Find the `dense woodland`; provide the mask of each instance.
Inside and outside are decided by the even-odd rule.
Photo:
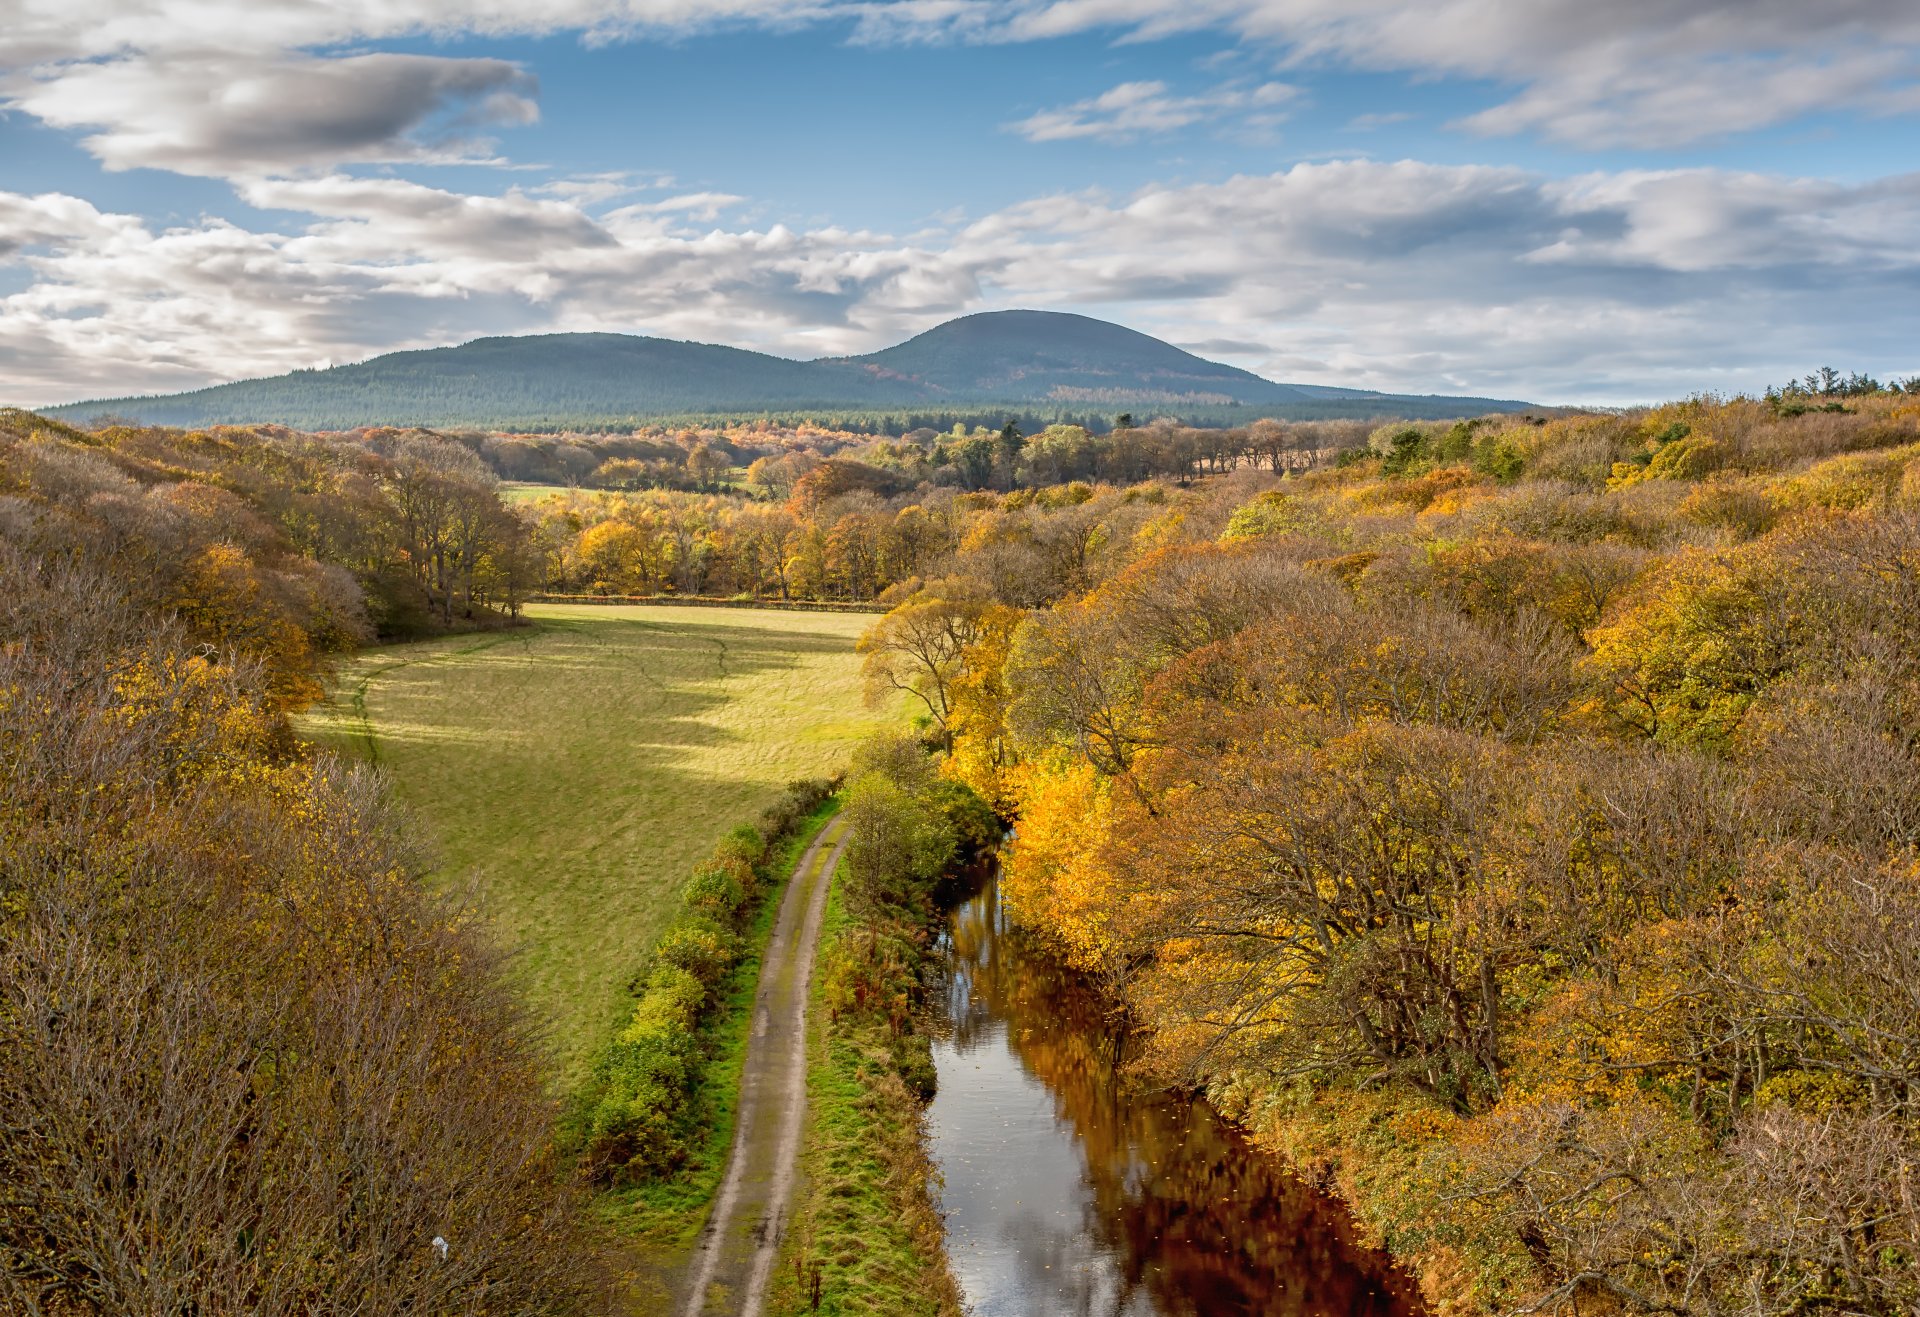
[[[467,914],[420,886],[429,858],[369,774],[300,748],[286,715],[317,695],[322,655],[371,638],[380,623],[410,625],[499,599],[491,554],[516,541],[473,530],[502,512],[497,502],[461,502],[467,487],[444,451],[402,444],[388,456],[281,436],[82,435],[17,413],[0,417],[0,1185],[0,1311],[34,1314],[574,1311],[587,1296],[593,1271],[572,1196],[557,1176],[536,1056]]]
[[[896,492],[922,484],[969,491],[1038,488],[1079,479],[1126,483],[1157,477],[1186,479],[1252,464],[1278,471],[1309,461],[1311,453],[1364,443],[1374,423],[1359,421],[1286,424],[1263,418],[1238,429],[1206,429],[1162,419],[1136,425],[1129,414],[1114,425],[1049,424],[1034,429],[1033,418],[996,413],[994,425],[902,426],[876,435],[852,429],[800,424],[652,426],[618,435],[561,434],[529,435],[457,430],[431,433],[469,449],[498,479],[590,491],[734,492],[779,500],[787,498],[799,476],[824,460],[839,458],[882,469],[875,486]],[[335,437],[387,443],[404,431],[376,428]],[[105,416],[95,431],[138,430]]]
[[[1329,1175],[1446,1307],[1707,1313],[1908,1312],[1920,1301],[1920,1221],[1911,1186],[1920,1137],[1920,399],[1858,389],[1841,402],[1814,392],[1523,424],[1382,427],[1363,456],[1280,479],[1231,477],[1167,492],[1151,517],[1096,491],[1089,554],[1042,589],[995,576],[987,531],[970,527],[952,576],[924,585],[866,643],[875,683],[919,692],[955,772],[1019,819],[1002,888],[1018,917],[1109,987],[1143,1033],[1142,1072],[1204,1087],[1267,1142]]]
[[[1289,472],[1336,460],[1337,452],[1364,444],[1371,426],[1358,422],[1265,423],[1241,430],[1209,431],[1165,424],[1128,427],[1097,437],[1078,427],[1056,426],[1026,438],[1015,428],[907,436],[822,455],[820,448],[800,447],[754,458],[744,470],[739,494],[692,499],[654,491],[624,497],[580,490],[535,504],[534,536],[545,553],[548,589],[562,593],[715,595],[866,602],[913,578],[946,572],[960,555],[1023,605],[1042,603],[1087,580],[1084,557],[1119,552],[1106,521],[1143,522],[1179,488],[1209,474]]]
[[[710,449],[710,491],[569,492],[516,507],[499,497],[505,440],[405,431],[71,429],[16,412],[0,421],[0,1164],[0,1286],[26,1312],[173,1310],[192,1292],[203,1311],[295,1311],[363,1285],[371,1312],[450,1302],[492,1312],[567,1306],[585,1274],[521,1033],[462,917],[421,894],[418,851],[368,780],[296,745],[285,716],[318,695],[330,652],[441,627],[507,625],[532,591],[876,600],[889,608],[861,645],[875,693],[909,691],[948,776],[1019,821],[1002,888],[1021,920],[1104,986],[1138,1033],[1143,1076],[1202,1087],[1266,1142],[1327,1174],[1448,1306],[1728,1313],[1905,1312],[1920,1304],[1920,1126],[1920,396],[1831,376],[1754,399],[1699,399],[1644,411],[1417,423],[1277,422],[1220,432],[1159,425],[921,434],[859,444],[800,433],[663,440],[683,458]],[[421,1221],[450,1219],[450,1255],[444,1265],[419,1247]],[[860,807],[913,813],[870,780]]]

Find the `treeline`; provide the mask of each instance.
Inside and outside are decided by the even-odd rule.
[[[758,412],[695,412],[647,417],[639,425],[676,431],[818,431],[868,438],[903,435],[916,430],[948,432],[955,426],[999,428],[1010,421],[1029,434],[1056,424],[1076,425],[1099,433],[1112,427],[1112,414],[1081,409],[1036,408],[1026,403],[910,410],[811,409]],[[573,426],[582,433],[608,433],[635,428],[634,419]],[[1250,408],[1249,420],[1257,417]]]
[[[1362,444],[1375,423],[1363,421],[1286,423],[1264,418],[1240,428],[1197,428],[1162,419],[1139,425],[1124,413],[1112,427],[1058,424],[1030,431],[1015,417],[991,427],[905,428],[874,440],[856,431],[735,426],[673,429],[653,427],[623,435],[515,435],[454,430],[437,436],[465,446],[500,480],[611,491],[742,492],[767,501],[784,501],[805,471],[835,456],[879,469],[881,485],[898,491],[923,484],[973,491],[1035,489],[1079,480],[1126,484],[1153,478],[1191,479],[1249,465],[1282,471],[1310,465],[1327,455]],[[353,432],[364,443],[391,443],[395,435],[428,433],[376,429]]]
[[[317,693],[317,662],[450,589],[491,578],[460,563],[416,564],[433,522],[428,486],[440,477],[403,470],[410,458],[333,450],[287,436],[84,435],[19,414],[0,416],[0,1271],[0,1310],[28,1314],[582,1311],[593,1302],[595,1258],[551,1152],[551,1119],[526,1027],[464,911],[425,893],[420,845],[368,773],[300,749],[286,716]]]
[[[1200,1085],[1263,1140],[1332,1176],[1365,1218],[1450,1308],[1701,1313],[1910,1312],[1920,1300],[1920,1218],[1909,1182],[1920,1153],[1920,402],[1882,389],[1847,395],[1843,411],[1707,399],[1615,416],[1382,427],[1336,463],[1276,477],[1248,470],[1152,495],[1095,488],[1028,522],[1086,517],[1074,570],[997,575],[978,554],[1010,512],[980,510],[958,549],[862,642],[872,682],[918,695],[929,732],[953,747],[945,768],[1018,820],[1001,889],[1016,916],[1116,994],[1149,1037],[1143,1067],[1164,1081]]]
[[[725,488],[735,465],[749,459],[723,434],[694,432],[598,436],[574,435],[509,435],[453,431],[442,436],[468,448],[499,480],[626,491],[648,489],[711,492]],[[368,431],[362,435],[379,435],[384,431]]]
[[[542,576],[525,523],[500,501],[493,472],[465,446],[430,432],[379,431],[360,437],[313,436],[270,427],[188,431],[127,427],[84,432],[24,412],[0,413],[11,481],[37,498],[71,509],[110,571],[148,591],[146,603],[175,610],[195,636],[220,647],[236,642],[257,650],[268,641],[256,629],[280,627],[284,644],[300,645],[282,623],[305,633],[318,653],[377,639],[397,639],[510,618]],[[290,674],[302,668],[302,655],[290,652],[276,669]]]
[[[1243,431],[1198,431],[1163,425],[1134,427],[1102,437],[1060,426],[1026,440],[1015,430],[903,442],[822,459],[805,450],[754,459],[744,480],[753,497],[690,498],[657,493],[618,497],[576,491],[542,500],[529,512],[546,567],[546,589],[556,593],[735,595],[776,599],[871,600],[924,576],[948,574],[962,561],[1027,604],[1086,580],[1091,560],[1129,551],[1111,538],[1109,521],[1137,530],[1159,515],[1180,484],[1211,474],[1306,471],[1365,445],[1368,429],[1359,425],[1262,423]]]

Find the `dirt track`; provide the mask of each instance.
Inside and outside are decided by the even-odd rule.
[[[763,962],[743,1075],[736,1130],[726,1175],[688,1269],[688,1283],[679,1311],[686,1317],[720,1313],[759,1317],[792,1191],[806,1104],[806,1009],[810,980],[832,875],[846,846],[844,819],[836,815],[802,856],[783,898]]]

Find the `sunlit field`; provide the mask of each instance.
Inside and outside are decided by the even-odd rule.
[[[546,497],[569,492],[569,485],[519,481],[503,481],[496,487],[503,502],[513,505],[537,502]]]
[[[529,608],[535,627],[503,634],[459,637],[368,652],[341,671],[333,700],[305,721],[305,730],[325,744],[378,762],[437,843],[441,884],[468,884],[514,954],[513,968],[549,1038],[559,1080],[576,1079],[592,1048],[605,1041],[621,994],[692,864],[733,824],[754,818],[793,778],[826,774],[842,764],[852,743],[886,719],[863,707],[853,641],[871,618],[806,612],[548,605]]]

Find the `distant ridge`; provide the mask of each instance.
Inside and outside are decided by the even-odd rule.
[[[459,346],[388,354],[355,364],[232,383],[175,394],[97,399],[43,410],[73,420],[109,413],[152,424],[280,423],[310,430],[388,424],[526,430],[600,428],[676,416],[971,412],[998,407],[1045,413],[1169,415],[1198,422],[1273,416],[1454,416],[1527,409],[1523,401],[1387,393],[1272,382],[1242,369],[1209,361],[1132,329],[1075,314],[1012,309],[958,317],[890,348],[860,356],[799,361],[736,348],[622,334],[563,334],[480,338]]]

